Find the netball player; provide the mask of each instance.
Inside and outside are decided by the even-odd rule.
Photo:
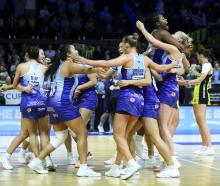
[[[214,150],[212,146],[211,139],[210,131],[208,127],[208,125],[206,121],[206,111],[207,105],[210,105],[210,99],[209,90],[211,87],[211,79],[213,71],[213,68],[210,62],[211,57],[210,52],[209,50],[205,49],[201,49],[197,51],[197,56],[198,62],[202,65],[202,69],[201,74],[198,78],[193,80],[187,81],[187,85],[194,85],[194,93],[192,102],[193,106],[193,108],[196,120],[199,127],[201,137],[203,146],[200,150],[193,152],[199,155],[214,155]]]
[[[43,169],[41,165],[43,159],[47,156],[62,144],[64,143],[68,135],[68,128],[73,131],[76,135],[77,139],[77,147],[80,159],[80,167],[77,173],[77,176],[86,176],[88,177],[101,176],[101,174],[94,171],[88,167],[86,163],[87,143],[87,131],[83,120],[78,110],[73,106],[72,102],[72,98],[73,92],[79,82],[75,75],[78,74],[90,74],[102,71],[100,68],[94,68],[94,69],[85,67],[75,64],[73,59],[78,56],[78,52],[73,45],[63,45],[60,50],[57,54],[51,66],[47,70],[45,74],[45,80],[47,80],[49,90],[48,95],[49,96],[47,101],[48,107],[48,111],[50,118],[50,122],[53,126],[55,132],[56,138],[49,143],[46,148],[43,149],[37,158],[30,162],[28,165],[31,169],[39,173],[48,173],[48,171]]]
[[[141,168],[134,159],[129,149],[128,142],[130,139],[125,138],[131,131],[138,119],[141,115],[143,110],[144,102],[142,89],[137,86],[130,85],[121,89],[117,105],[116,112],[114,119],[113,130],[114,138],[116,142],[118,151],[117,156],[115,163],[111,168],[105,175],[107,176],[120,177],[119,165],[120,165],[123,155],[128,162],[128,164],[125,175],[121,176],[122,179],[127,179],[133,175]],[[172,68],[176,65],[176,62],[166,65],[158,65],[152,62],[148,57],[137,54],[136,50],[137,40],[137,36],[133,35],[129,35],[124,37],[122,42],[125,47],[125,53],[119,57],[111,60],[99,60],[101,61],[90,60],[83,58],[79,58],[79,62],[95,66],[105,67],[122,66],[122,70],[121,71],[122,75],[122,79],[128,80],[137,79],[145,79],[145,74],[146,68],[149,67],[159,71],[164,71],[168,70]],[[149,83],[147,80],[145,85]],[[138,86],[144,86],[142,82],[142,84]],[[120,152],[122,156],[120,156],[119,153]]]
[[[10,164],[9,159],[11,155],[19,144],[25,139],[29,136],[30,140],[30,145],[36,157],[39,153],[37,135],[36,137],[37,131],[37,124],[42,123],[44,124],[48,122],[48,118],[46,108],[46,98],[43,94],[43,83],[45,67],[36,61],[39,55],[39,48],[34,46],[29,48],[27,53],[30,60],[25,63],[18,65],[13,83],[13,87],[18,89],[18,90],[22,91],[21,102],[20,107],[22,115],[21,124],[22,122],[22,134],[18,136],[13,140],[8,149],[6,153],[2,156],[1,161],[4,168],[9,169],[14,168]]]

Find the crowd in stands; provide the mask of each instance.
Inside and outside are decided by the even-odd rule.
[[[171,26],[171,31],[182,30],[186,32],[192,31],[218,21],[220,12],[220,3],[215,0],[178,0],[174,1],[170,0],[150,0],[146,1],[142,0],[124,0],[120,1],[114,0],[109,1],[107,0],[25,0],[0,0],[0,37],[15,38],[60,38],[88,39],[93,38],[120,38],[127,33],[134,31],[131,25],[131,21],[123,5],[127,2],[136,17],[143,16],[156,11],[159,13],[164,14],[168,19]]]

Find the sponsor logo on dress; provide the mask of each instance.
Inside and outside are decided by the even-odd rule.
[[[135,102],[135,98],[130,98],[130,102],[134,103]]]
[[[173,92],[172,91],[171,96],[175,97],[173,96],[176,96],[176,94],[177,93]]]
[[[28,108],[27,111],[29,114],[31,112],[31,108]]]

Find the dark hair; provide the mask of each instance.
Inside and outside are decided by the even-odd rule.
[[[137,47],[137,43],[139,36],[137,33],[133,33],[135,34],[125,36],[125,38],[124,36],[122,40],[124,43],[128,43],[131,47]]]
[[[213,67],[214,63],[213,64],[214,60],[213,61],[214,58],[212,54],[211,50],[206,49],[202,48],[197,50],[197,54],[202,54],[204,57],[208,59],[208,60],[212,65]]]
[[[201,48],[201,50],[200,48],[197,52],[198,54],[202,54],[203,56],[207,58],[211,58],[211,51],[210,50]]]
[[[147,50],[149,42],[148,43],[148,39],[147,41],[146,39],[140,30],[138,28],[137,33],[139,35],[137,43],[137,52],[141,54],[142,53],[143,53]]]
[[[149,32],[150,33],[155,29],[157,28],[157,24],[155,23],[159,22],[159,19],[161,14],[155,13],[151,13],[151,14],[144,18],[143,21],[144,24]]]
[[[55,73],[56,73],[60,65],[61,61],[63,61],[67,59],[67,56],[70,51],[70,47],[71,45],[66,44],[62,46],[61,46],[60,50],[57,51],[53,61],[52,60],[52,65],[48,68],[45,74],[45,80],[47,80],[50,75],[51,81],[53,81]]]
[[[41,49],[37,46],[31,46],[27,48],[26,47],[25,52],[27,52],[30,59],[36,59],[37,61],[39,54],[39,50]]]

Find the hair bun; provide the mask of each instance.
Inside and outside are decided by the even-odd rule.
[[[138,33],[134,33],[132,34],[133,38],[133,39],[138,40],[139,38],[139,34]]]

